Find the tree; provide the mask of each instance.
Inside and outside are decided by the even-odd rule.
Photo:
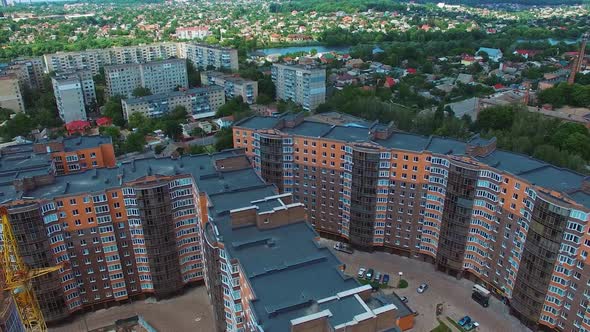
[[[159,155],[160,154],[165,150],[166,146],[161,144],[157,145],[156,145],[154,149],[155,154]]]
[[[191,135],[191,136],[196,137],[202,137],[206,134],[205,133],[203,129],[199,127],[196,127],[192,130]]]
[[[139,128],[143,127],[147,124],[148,124],[150,120],[142,113],[137,112],[132,114],[131,114],[128,119],[128,127],[131,128]],[[152,130],[148,130],[148,132],[150,131]]]
[[[125,151],[128,152],[143,152],[144,148],[146,144],[145,136],[141,133],[137,132],[135,132],[128,135],[125,142]]]
[[[269,96],[265,94],[259,94],[256,100],[257,105],[258,104],[265,105],[271,104],[273,101],[272,97]]]
[[[122,97],[120,96],[112,96],[105,105],[103,111],[103,115],[104,115],[112,119],[114,124],[120,127],[124,126],[125,123],[122,111],[121,101]]]
[[[183,134],[182,126],[177,122],[170,120],[171,121],[166,121],[164,127],[164,131],[167,136],[175,140],[177,140],[181,138]]]
[[[190,59],[186,59],[187,68],[187,72],[189,87],[194,87],[199,86],[201,85],[201,81],[200,74],[195,66]]]
[[[475,123],[476,127],[482,130],[486,130],[491,129],[495,130],[499,129],[508,128],[512,125],[514,117],[514,110],[512,106],[500,106],[494,107],[487,108],[483,110],[479,113],[477,121]]]
[[[217,140],[215,144],[215,148],[217,151],[221,151],[227,149],[229,149],[233,147],[233,132],[231,128],[223,128],[214,136],[218,139]]]
[[[150,89],[145,87],[139,86],[133,90],[132,95],[135,97],[142,97],[152,95]]]
[[[35,124],[30,117],[23,113],[17,113],[12,119],[8,120],[5,126],[1,127],[0,130],[1,136],[6,140],[10,140],[17,136],[25,136],[29,135],[31,131],[35,128]]]
[[[205,147],[200,145],[191,145],[189,148],[189,153],[194,155],[195,154],[202,154],[207,152]]]

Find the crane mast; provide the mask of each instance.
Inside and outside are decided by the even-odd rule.
[[[15,302],[18,313],[27,331],[36,332],[42,332],[47,331],[47,327],[37,299],[31,284],[32,279],[59,270],[62,265],[38,269],[30,269],[25,263],[19,252],[18,245],[8,218],[8,213],[6,207],[0,207],[1,235],[1,266],[5,281],[5,290],[9,291]]]

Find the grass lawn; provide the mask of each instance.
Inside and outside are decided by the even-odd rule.
[[[439,319],[437,319],[439,323],[439,325],[430,332],[452,332],[452,330],[443,322]]]
[[[381,284],[374,281],[369,281],[363,278],[357,278],[357,279],[361,285],[364,285],[369,284],[374,287],[377,286],[380,288],[386,288],[388,287],[387,284]]]

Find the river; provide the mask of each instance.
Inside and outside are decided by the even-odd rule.
[[[309,52],[313,49],[316,49],[318,53],[332,52],[345,53],[349,52],[350,48],[349,46],[328,46],[317,45],[313,46],[296,46],[277,48],[258,49],[254,52],[261,52],[265,54],[265,55],[276,54],[284,55],[290,53],[305,52]]]

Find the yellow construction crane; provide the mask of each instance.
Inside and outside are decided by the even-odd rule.
[[[15,301],[18,313],[27,331],[37,332],[40,331],[47,331],[47,327],[34,291],[31,284],[32,279],[45,275],[58,270],[64,266],[62,265],[38,269],[29,269],[23,260],[19,253],[18,246],[11,226],[8,220],[8,213],[6,207],[0,207],[0,211],[2,242],[2,247],[1,252],[2,256],[0,264],[4,276],[5,286],[4,290],[10,291],[11,294]]]

